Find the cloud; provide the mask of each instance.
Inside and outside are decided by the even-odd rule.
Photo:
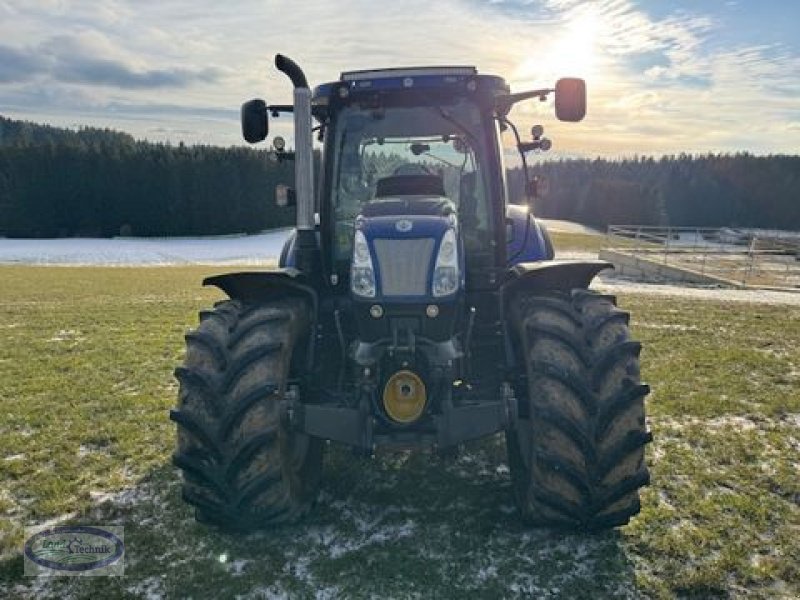
[[[44,63],[37,55],[0,44],[0,83],[5,83],[20,82],[29,80],[44,69]]]
[[[123,89],[154,89],[168,87],[186,87],[196,82],[213,83],[219,79],[220,71],[212,68],[196,70],[178,68],[174,69],[157,69],[138,71],[116,61],[83,57],[69,57],[58,60],[53,74],[55,79],[68,83],[107,85]]]
[[[55,36],[34,48],[17,49],[0,44],[0,82],[5,83],[28,81],[37,76],[43,76],[66,83],[109,86],[122,89],[155,89],[169,87],[186,87],[196,82],[213,83],[220,79],[222,71],[214,68],[163,68],[157,69],[137,68],[119,57],[109,57],[115,54],[113,46],[100,36],[93,35],[88,38],[79,36]]]

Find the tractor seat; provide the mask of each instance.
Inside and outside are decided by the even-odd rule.
[[[377,181],[376,192],[376,198],[412,195],[437,196],[445,196],[444,182],[440,176],[432,174],[412,174],[408,175],[394,175],[382,178]]]

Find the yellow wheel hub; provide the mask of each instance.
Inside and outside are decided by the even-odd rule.
[[[384,408],[388,416],[393,420],[400,423],[410,423],[418,419],[424,411],[427,399],[425,385],[419,376],[408,370],[402,370],[393,374],[386,383],[383,394],[383,400]]]

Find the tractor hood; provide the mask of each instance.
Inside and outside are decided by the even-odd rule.
[[[361,230],[369,241],[376,238],[402,240],[407,239],[430,238],[438,242],[446,231],[451,228],[455,228],[457,223],[455,216],[446,216],[418,214],[410,214],[405,211],[390,212],[380,215],[360,215],[356,221],[356,229]]]
[[[455,297],[463,287],[463,254],[458,233],[458,225],[452,203],[446,198],[412,197],[390,197],[365,205],[356,220],[356,237],[366,242],[374,269],[375,297],[405,302],[443,301]],[[435,282],[444,275],[456,277],[455,286],[448,285],[444,294]]]

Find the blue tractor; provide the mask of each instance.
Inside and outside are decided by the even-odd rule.
[[[640,344],[630,338],[627,313],[617,308],[614,297],[590,291],[592,278],[612,265],[599,261],[556,261],[547,232],[526,207],[509,203],[501,133],[511,132],[527,176],[525,153],[550,147],[538,125],[525,142],[507,116],[517,102],[554,96],[556,116],[563,121],[580,121],[585,115],[586,94],[583,80],[563,78],[552,88],[513,93],[502,78],[478,73],[474,67],[449,66],[344,72],[338,80],[310,89],[302,69],[280,54],[275,64],[294,83],[293,105],[270,105],[258,99],[242,105],[243,136],[250,143],[267,139],[269,116],[294,113],[294,151],[288,151],[282,138],[272,142],[279,158],[295,161],[295,188],[280,190],[279,202],[296,204],[297,224],[274,270],[222,274],[203,281],[224,291],[229,299],[200,314],[200,325],[186,335],[186,358],[175,374],[180,383],[178,407],[170,413],[178,427],[174,462],[183,472],[183,498],[194,507],[199,521],[242,531],[294,520],[306,513],[316,499],[326,441],[339,442],[368,455],[380,447],[425,448],[449,453],[465,442],[504,431],[515,498],[522,518],[530,524],[596,530],[624,524],[640,510],[639,488],[650,481],[643,450],[650,437],[645,425],[644,400],[649,388],[639,380]],[[315,169],[313,135],[322,143],[321,161]]]

